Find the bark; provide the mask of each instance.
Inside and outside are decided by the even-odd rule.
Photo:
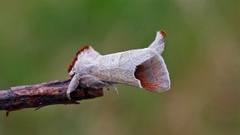
[[[0,91],[0,110],[7,110],[7,116],[9,112],[27,108],[34,108],[38,109],[45,106],[59,104],[80,104],[76,101],[81,100],[90,99],[103,96],[103,89],[95,89],[89,88],[85,89],[77,88],[77,90],[71,93],[71,100],[68,99],[66,95],[66,91],[70,80],[64,81],[60,81],[56,81],[46,82],[41,84],[31,85],[19,86],[10,88],[9,90],[4,90]]]

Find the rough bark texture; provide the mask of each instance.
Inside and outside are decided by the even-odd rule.
[[[41,83],[43,84],[29,85],[13,87],[8,90],[4,90],[0,91],[0,110],[6,110],[8,116],[8,112],[22,109],[27,108],[40,108],[44,106],[58,104],[78,104],[78,100],[90,99],[103,96],[103,89],[90,89],[92,88],[85,89],[77,88],[77,90],[72,93],[71,94],[71,100],[68,99],[66,95],[66,91],[70,80],[66,80],[68,81],[56,81]]]

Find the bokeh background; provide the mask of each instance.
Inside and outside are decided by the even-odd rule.
[[[149,46],[155,37],[156,31],[161,29],[167,31],[166,45],[163,55],[169,70],[172,83],[172,89],[162,94],[153,93],[133,87],[118,85],[119,92],[118,96],[112,91],[104,91],[104,97],[91,100],[82,101],[80,105],[59,105],[45,107],[37,111],[28,109],[10,113],[10,117],[5,117],[5,111],[0,111],[0,135],[24,135],[28,134],[39,135],[64,135],[68,134],[97,135],[147,135],[155,135],[164,134],[173,135],[177,134],[190,135],[209,135],[214,134],[223,135],[227,134],[236,135],[240,134],[240,89],[240,36],[240,0],[234,0],[155,0],[75,0],[63,1],[47,0],[25,1],[8,1],[0,0],[0,90],[8,89],[13,86],[36,84],[53,80],[63,80],[68,79],[67,68],[78,49],[87,44],[91,45],[98,51],[104,54]]]

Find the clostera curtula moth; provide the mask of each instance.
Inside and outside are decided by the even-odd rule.
[[[169,73],[163,58],[161,55],[164,49],[164,38],[166,37],[166,33],[163,31],[158,31],[155,40],[151,43],[149,47],[141,49],[137,49],[121,52],[106,55],[102,55],[96,51],[90,46],[86,46],[80,50],[78,52],[75,59],[74,59],[68,70],[69,74],[72,78],[67,90],[67,96],[70,100],[70,93],[73,92],[79,85],[83,88],[89,87],[97,89],[105,87],[108,88],[112,85],[116,91],[114,84],[125,84],[138,87],[149,91],[156,92],[164,92],[170,88],[170,80]]]

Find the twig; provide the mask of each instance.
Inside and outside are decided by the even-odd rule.
[[[71,93],[71,100],[68,99],[66,95],[66,91],[70,80],[66,80],[68,81],[58,81],[46,82],[41,84],[31,85],[13,87],[8,90],[4,90],[0,91],[0,110],[7,110],[7,116],[9,112],[26,108],[36,108],[38,109],[44,106],[58,104],[80,104],[76,101],[79,100],[90,99],[103,96],[103,89],[94,89],[90,88],[86,89],[77,88],[77,90]]]

